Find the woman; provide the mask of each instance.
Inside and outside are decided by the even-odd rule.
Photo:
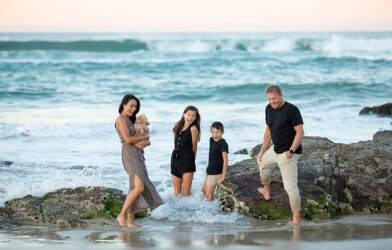
[[[149,208],[151,211],[159,206],[163,203],[157,191],[149,179],[144,160],[143,150],[136,147],[133,144],[150,139],[147,135],[136,136],[134,126],[136,116],[140,109],[140,101],[133,95],[129,94],[124,96],[118,110],[119,114],[116,120],[115,126],[122,143],[122,160],[124,168],[129,176],[129,192],[120,213],[117,218],[119,224],[123,227],[135,227],[139,226],[134,221],[134,215],[136,212],[145,211]]]

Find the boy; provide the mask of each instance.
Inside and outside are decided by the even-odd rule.
[[[217,121],[211,125],[211,133],[209,155],[209,162],[206,171],[207,174],[202,188],[202,191],[207,201],[212,201],[215,189],[219,185],[224,181],[228,167],[228,145],[226,141],[222,138],[224,131],[224,127],[222,123]]]

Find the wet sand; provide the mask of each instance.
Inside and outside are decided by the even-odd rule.
[[[285,249],[353,249],[357,250],[366,249],[390,249],[392,242],[392,215],[363,215],[361,216],[348,216],[333,220],[315,221],[304,221],[300,227],[293,227],[285,221],[261,221],[249,218],[232,223],[221,223],[208,224],[160,221],[146,218],[136,221],[143,227],[136,229],[121,229],[115,224],[115,220],[105,221],[99,220],[91,221],[88,229],[60,229],[54,226],[25,226],[5,227],[0,230],[0,249],[38,249],[49,248],[58,250],[67,249],[171,249],[210,249],[214,248],[229,249]]]

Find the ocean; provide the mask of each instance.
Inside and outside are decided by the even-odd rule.
[[[132,93],[141,99],[141,112],[147,115],[151,123],[151,146],[145,150],[146,163],[150,177],[166,203],[152,213],[151,220],[202,223],[234,223],[245,218],[241,214],[221,212],[217,201],[210,204],[204,202],[200,191],[208,159],[209,126],[214,121],[221,121],[225,126],[225,137],[229,145],[229,163],[233,164],[249,156],[233,153],[244,148],[249,150],[261,142],[265,126],[264,108],[267,103],[264,90],[270,83],[279,83],[283,89],[285,99],[299,107],[303,116],[305,135],[326,137],[335,142],[349,143],[371,139],[375,132],[392,128],[391,119],[372,116],[358,116],[362,107],[379,105],[392,101],[392,32],[372,33],[124,33],[120,34],[102,33],[33,33],[0,33],[0,207],[8,200],[30,194],[41,195],[59,188],[95,185],[117,188],[127,192],[128,178],[121,164],[121,144],[114,128],[119,103],[125,94]],[[190,198],[174,199],[172,192],[170,170],[170,157],[173,147],[172,127],[180,118],[186,105],[198,106],[201,116],[201,137],[197,157],[197,169]]]

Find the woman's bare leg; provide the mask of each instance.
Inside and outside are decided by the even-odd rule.
[[[120,213],[117,218],[118,223],[122,226],[124,227],[127,226],[126,222],[125,222],[127,218],[127,212],[128,210],[133,204],[143,191],[144,189],[144,184],[142,180],[136,175],[135,174],[134,181],[134,186],[133,190],[129,193],[125,201]]]

